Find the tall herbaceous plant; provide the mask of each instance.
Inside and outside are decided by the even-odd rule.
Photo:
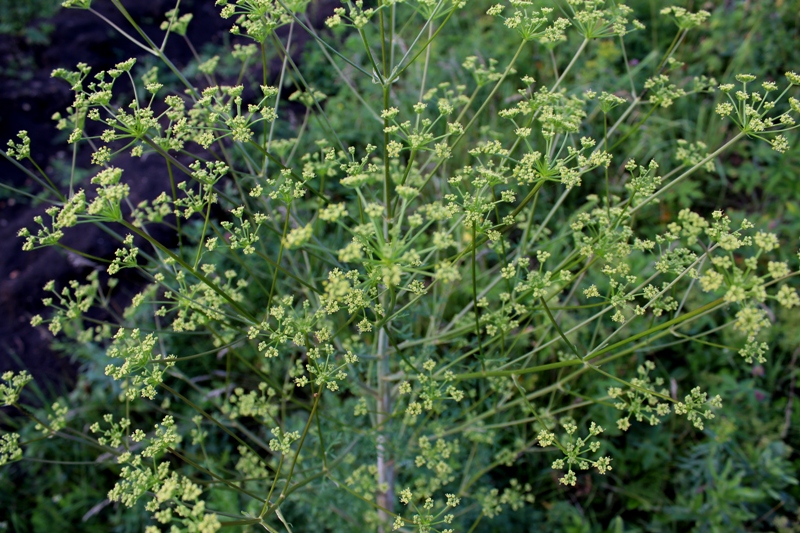
[[[533,503],[535,495],[616,468],[595,407],[606,405],[614,433],[680,416],[702,431],[725,400],[689,376],[670,389],[661,358],[679,359],[686,343],[705,342],[712,353],[725,348],[708,340],[725,328],[738,337],[739,365],[767,361],[771,308],[800,306],[800,298],[787,280],[799,272],[773,257],[779,237],[726,215],[725,206],[705,215],[683,208],[664,223],[657,205],[668,190],[714,167],[746,137],[783,152],[799,111],[796,73],[768,82],[742,72],[726,80],[684,79],[675,53],[709,14],[668,6],[659,15],[675,22],[672,45],[640,66],[628,60],[625,43],[644,27],[627,6],[604,0],[522,1],[480,7],[463,0],[345,1],[323,24],[312,25],[305,0],[217,0],[221,16],[232,21],[234,48],[180,69],[164,53],[167,40],[184,39],[193,17],[179,5],[166,13],[158,40],[141,29],[119,0],[111,0],[129,25],[124,29],[93,9],[90,0],[66,0],[65,7],[93,11],[145,52],[99,73],[86,64],[52,72],[72,88],[75,102],[55,118],[75,154],[91,151],[91,180],[60,186],[30,158],[30,140],[23,130],[4,153],[49,193],[47,212],[21,233],[24,251],[61,245],[62,236],[93,223],[118,240],[118,251],[86,279],[43,287],[50,312],[31,321],[78,343],[99,346],[109,389],[105,415],[86,421],[79,406],[61,400],[45,410],[22,405],[19,395],[31,377],[24,372],[3,374],[0,399],[34,419],[39,437],[63,437],[82,443],[90,460],[103,456],[119,479],[107,489],[110,502],[149,513],[148,531],[212,532],[236,525],[271,531],[480,531]],[[647,145],[647,124],[680,98],[705,106],[715,97],[717,117],[735,125],[735,134],[716,146],[682,140],[650,159],[632,159],[630,137]],[[609,80],[587,80],[580,65],[597,46],[621,49],[627,73],[608,93]],[[165,187],[154,199],[135,204],[129,198],[138,158],[161,158]],[[458,41],[460,24],[479,24],[509,48],[496,60],[441,43]],[[146,282],[121,314],[112,306],[119,272],[134,268]],[[28,443],[15,432],[0,439],[0,464],[20,460]]]

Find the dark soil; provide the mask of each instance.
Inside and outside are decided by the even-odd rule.
[[[3,71],[9,73],[8,65],[36,66],[0,78],[0,142],[15,138],[18,130],[26,130],[31,138],[32,158],[49,173],[60,164],[69,168],[72,152],[51,117],[71,104],[74,95],[65,81],[49,77],[52,70],[61,67],[73,70],[78,61],[90,64],[94,72],[107,69],[130,57],[141,57],[141,50],[90,12],[78,10],[62,10],[46,22],[54,26],[47,45],[31,45],[21,36],[0,35],[0,61],[7,66]],[[16,236],[21,227],[34,228],[33,216],[43,214],[47,204],[11,197],[3,190],[0,198],[0,353],[0,371],[26,369],[47,389],[64,393],[74,384],[76,361],[54,354],[49,347],[53,337],[44,326],[34,328],[29,325],[32,315],[48,313],[40,301],[46,295],[41,287],[51,279],[61,288],[71,279],[83,280],[92,269],[106,271],[104,267],[55,246],[26,253],[21,250],[22,240]],[[124,178],[131,186],[130,200],[134,205],[144,199],[151,199],[170,186],[164,160],[156,157],[117,157],[112,164],[125,170]],[[227,40],[237,41],[228,34],[232,21],[221,19],[213,0],[182,1],[181,12],[192,12],[194,16],[187,35],[198,50],[206,43],[220,44]],[[61,242],[68,246],[100,258],[112,258],[119,244],[94,225],[81,225],[68,232]],[[124,5],[155,43],[164,35],[158,28],[165,12],[175,6],[175,0],[128,1]],[[26,174],[0,157],[0,181],[39,194],[37,186]],[[182,39],[174,37],[164,52],[180,68],[193,59],[192,52]],[[142,283],[136,275],[123,271],[120,287],[127,287],[114,304],[120,311]],[[126,31],[134,32],[110,2],[95,2],[96,9]],[[324,3],[310,10],[313,23],[324,21]],[[78,155],[78,168],[89,168],[90,151],[84,150]],[[174,240],[174,234],[155,235],[167,245]],[[295,44],[301,47],[307,36],[296,33]],[[281,64],[275,61],[270,70],[276,72]]]

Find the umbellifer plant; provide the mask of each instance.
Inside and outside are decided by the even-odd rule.
[[[102,346],[116,404],[100,420],[82,421],[62,400],[42,412],[23,406],[19,395],[31,377],[24,373],[2,375],[1,400],[34,418],[41,436],[65,436],[86,444],[88,453],[115,458],[118,481],[108,489],[109,500],[131,508],[142,502],[153,520],[145,531],[212,531],[235,526],[276,531],[474,531],[532,502],[540,487],[507,469],[554,469],[553,483],[575,487],[582,470],[604,475],[615,468],[599,422],[586,415],[596,405],[617,409],[615,432],[682,416],[701,431],[724,399],[690,381],[669,387],[656,354],[696,341],[723,349],[708,339],[728,327],[739,335],[742,364],[766,361],[770,306],[800,306],[797,291],[785,281],[798,273],[790,264],[771,259],[780,239],[718,209],[708,216],[684,208],[665,226],[651,222],[654,206],[676,185],[723,163],[718,157],[748,136],[785,152],[800,104],[791,94],[800,76],[789,71],[780,81],[757,80],[746,73],[729,80],[683,79],[675,55],[686,35],[709,15],[672,6],[660,12],[677,24],[674,44],[649,69],[644,81],[625,56],[628,89],[608,92],[570,83],[585,52],[601,40],[625,49],[626,37],[644,27],[625,5],[599,0],[571,0],[548,7],[517,0],[477,13],[517,48],[502,61],[463,56],[449,83],[438,71],[436,43],[470,4],[452,0],[345,2],[318,29],[311,26],[302,0],[218,0],[222,17],[233,20],[232,34],[245,38],[229,54],[241,63],[238,79],[220,81],[219,56],[197,61],[191,77],[164,54],[167,39],[185,35],[192,16],[176,7],[166,14],[161,45],[140,28],[119,0],[111,0],[135,31],[124,34],[161,64],[139,72],[134,58],[98,73],[86,65],[53,71],[75,91],[75,101],[57,120],[75,150],[90,149],[95,170],[90,184],[73,183],[64,192],[32,161],[25,131],[4,152],[52,194],[47,213],[21,232],[25,250],[59,245],[64,233],[95,223],[120,240],[117,254],[86,280],[44,287],[52,313],[31,322],[80,342]],[[620,147],[651,118],[680,99],[696,98],[701,106],[715,90],[726,95],[715,111],[739,130],[719,147],[681,140],[659,159],[635,160]],[[136,178],[114,164],[126,154],[162,158],[169,185],[154,199],[133,205],[127,180]],[[354,110],[335,104],[303,73],[310,65],[293,60],[291,40],[299,32],[306,32]],[[120,270],[136,269],[147,283],[121,317],[108,308]],[[17,433],[3,434],[0,464],[21,459],[24,444]],[[525,58],[537,52],[552,59],[552,70],[534,72]],[[160,241],[152,230],[160,224],[175,235],[175,247]],[[281,58],[280,74],[269,76],[267,56]],[[90,0],[67,0],[65,7],[93,10]],[[561,66],[553,50],[572,54]]]

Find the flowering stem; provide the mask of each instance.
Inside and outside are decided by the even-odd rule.
[[[393,216],[393,212],[391,192],[391,183],[388,148],[389,142],[389,133],[387,128],[390,126],[388,116],[384,118],[384,127],[383,138],[384,142],[383,153],[384,177],[383,190],[386,218],[384,221],[384,238],[388,240],[388,226],[391,222]],[[383,86],[383,101],[384,109],[389,109],[390,86]],[[413,160],[409,159],[409,167]]]
[[[204,417],[217,426],[242,445],[244,446],[257,457],[261,457],[249,444],[234,433],[203,409],[199,406],[172,388],[162,382],[158,385],[166,390],[166,391],[180,399]]]
[[[708,304],[678,317],[652,327],[642,332],[633,335],[623,340],[599,350],[586,357],[587,361],[614,350],[641,338],[682,323],[706,312],[715,309],[724,303],[724,299],[720,298]],[[457,380],[462,380],[491,377],[511,376],[517,374],[537,373],[559,368],[586,364],[584,359],[574,359],[514,370],[500,370],[476,372],[455,375]]]
[[[480,316],[477,299],[477,292],[476,251],[476,247],[472,245],[472,284],[473,302],[475,322],[475,333],[478,339],[479,351],[479,358],[483,370],[485,370],[485,363],[479,321],[479,316]],[[472,226],[472,239],[474,243],[477,236],[476,225],[476,221],[473,221]]]
[[[314,402],[295,452],[285,483],[277,502],[269,507],[266,512],[262,510],[261,517],[262,517],[275,511],[285,499],[288,494],[287,490],[290,486],[290,482],[298,459],[309,429],[316,412],[322,393],[324,385],[320,385],[320,387],[314,395]],[[277,475],[281,472],[278,470]]]
[[[38,183],[44,188],[50,190],[62,202],[66,202],[66,196],[62,195],[46,175],[44,175],[47,181],[46,185],[38,176],[22,165],[18,161],[12,157],[8,156],[7,152],[3,150],[0,150],[0,154],[4,155],[4,158]],[[9,188],[9,186],[3,185],[4,187]]]
[[[501,76],[495,84],[490,93],[468,123],[463,130],[450,147],[452,149],[462,141],[471,127],[487,106],[512,69],[527,42],[523,40]],[[446,160],[441,159],[430,172],[420,188],[421,189],[425,187]]]
[[[118,222],[128,229],[146,240],[153,246],[161,251],[182,266],[189,272],[222,297],[244,318],[254,324],[256,319],[216,284],[202,274],[191,267],[191,266],[161,243],[149,235],[125,220],[122,220]]]
[[[158,53],[153,49],[143,44],[122,29],[112,21],[103,15],[92,8],[89,8],[88,11],[89,11],[105,22],[114,29],[131,42],[148,53],[157,57],[158,57]]]
[[[270,307],[277,282],[279,269],[283,255],[290,216],[291,204],[287,204],[285,218],[279,246],[279,250],[277,259],[275,262],[275,268],[266,306],[265,315],[265,320],[268,320]]]
[[[188,81],[183,74],[150,39],[133,19],[119,0],[111,0],[114,5],[143,38],[148,46],[143,46],[134,39],[130,37],[123,31],[112,23],[96,12],[94,13],[105,20],[121,33],[154,55],[160,58],[168,67],[189,90],[189,94],[194,98],[197,92],[193,84]]]
[[[456,10],[455,5],[448,13],[445,19],[439,26],[434,34],[425,42],[420,50],[406,63],[405,60],[407,56],[413,48],[413,44],[408,51],[397,65],[402,65],[405,61],[405,65],[398,69],[393,75],[389,81],[390,83],[399,78],[402,73],[425,51],[426,51],[431,44],[445,26]],[[431,24],[433,17],[432,15],[425,24]],[[417,40],[421,35],[425,28],[423,27],[418,35]]]
[[[372,79],[372,75],[337,50],[320,37],[314,30],[311,24],[307,25],[300,20],[295,12],[285,4],[284,0],[276,0],[286,11],[300,27],[304,29],[308,34],[312,36],[319,45],[324,47],[341,59],[346,63],[363,74]]]
[[[556,321],[547,305],[544,296],[540,300],[542,304],[548,318],[551,323],[555,328],[560,336],[578,358],[582,360],[582,357],[573,343],[569,341]]]
[[[692,167],[663,187],[649,196],[630,211],[631,216],[651,201],[676,185],[692,174],[697,170],[726,150],[744,136],[745,132],[740,132],[714,152],[708,155]]]
[[[475,520],[470,528],[467,533],[473,533],[482,520],[484,516],[485,515],[481,512]]]
[[[213,192],[209,191],[206,213],[205,213],[203,229],[198,240],[198,244],[195,258],[194,262],[193,269],[197,269],[197,267],[201,257],[204,244],[203,239],[205,237],[209,222],[210,218],[210,214],[213,197]],[[175,217],[178,219],[180,217]]]
[[[215,479],[228,486],[235,491],[246,495],[259,501],[263,501],[261,498],[247,490],[240,487],[228,480],[215,474],[209,470],[208,470],[177,451],[173,448],[169,447],[167,451],[182,461]]]

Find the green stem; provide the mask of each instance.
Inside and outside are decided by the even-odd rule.
[[[286,236],[288,229],[288,225],[290,217],[290,211],[291,205],[287,204],[286,209],[286,213],[281,237],[279,247],[278,257],[275,263],[275,268],[272,282],[268,296],[265,314],[265,320],[268,320],[271,301],[273,297],[277,282],[279,269],[284,250]]]
[[[583,358],[580,354],[577,349],[572,342],[569,341],[556,321],[546,303],[545,298],[540,298],[544,309],[548,318],[566,344],[567,344],[576,356],[577,357],[582,360]]]
[[[146,240],[152,245],[166,254],[172,259],[183,267],[215,292],[225,299],[243,317],[251,323],[255,323],[256,319],[251,315],[216,284],[195,269],[161,243],[125,220],[117,221],[128,229]]]
[[[475,323],[475,333],[478,339],[479,353],[479,359],[481,363],[482,370],[485,371],[485,362],[479,320],[480,315],[477,298],[477,285],[476,248],[473,244],[472,249],[472,284],[473,304]],[[476,221],[473,221],[472,226],[472,241],[475,242],[477,237]]]
[[[724,298],[720,298],[695,310],[650,328],[645,331],[635,334],[623,340],[589,354],[585,359],[569,360],[513,370],[499,370],[467,373],[456,375],[456,379],[463,380],[491,377],[511,376],[517,374],[537,373],[565,367],[583,365],[588,361],[644,337],[682,323],[716,308],[724,304]]]
[[[646,198],[630,211],[631,216],[644,206],[688,177],[700,168],[726,150],[734,144],[745,135],[744,131],[739,133],[715,151],[704,158],[692,167],[663,187]]]
[[[290,482],[301,450],[307,435],[311,423],[314,418],[319,401],[321,397],[324,385],[321,385],[318,392],[314,393],[314,402],[310,413],[292,461],[289,472],[285,481],[283,490],[282,490],[277,502],[269,506],[266,510],[262,510],[260,517],[270,514],[276,510],[289,494]],[[268,499],[265,503],[269,503]]]
[[[230,436],[246,448],[257,457],[261,458],[261,456],[245,441],[222,424],[219,421],[193,402],[178,392],[162,382],[159,385],[170,393],[180,399],[185,403],[221,429]],[[264,464],[268,464],[265,460]]]

